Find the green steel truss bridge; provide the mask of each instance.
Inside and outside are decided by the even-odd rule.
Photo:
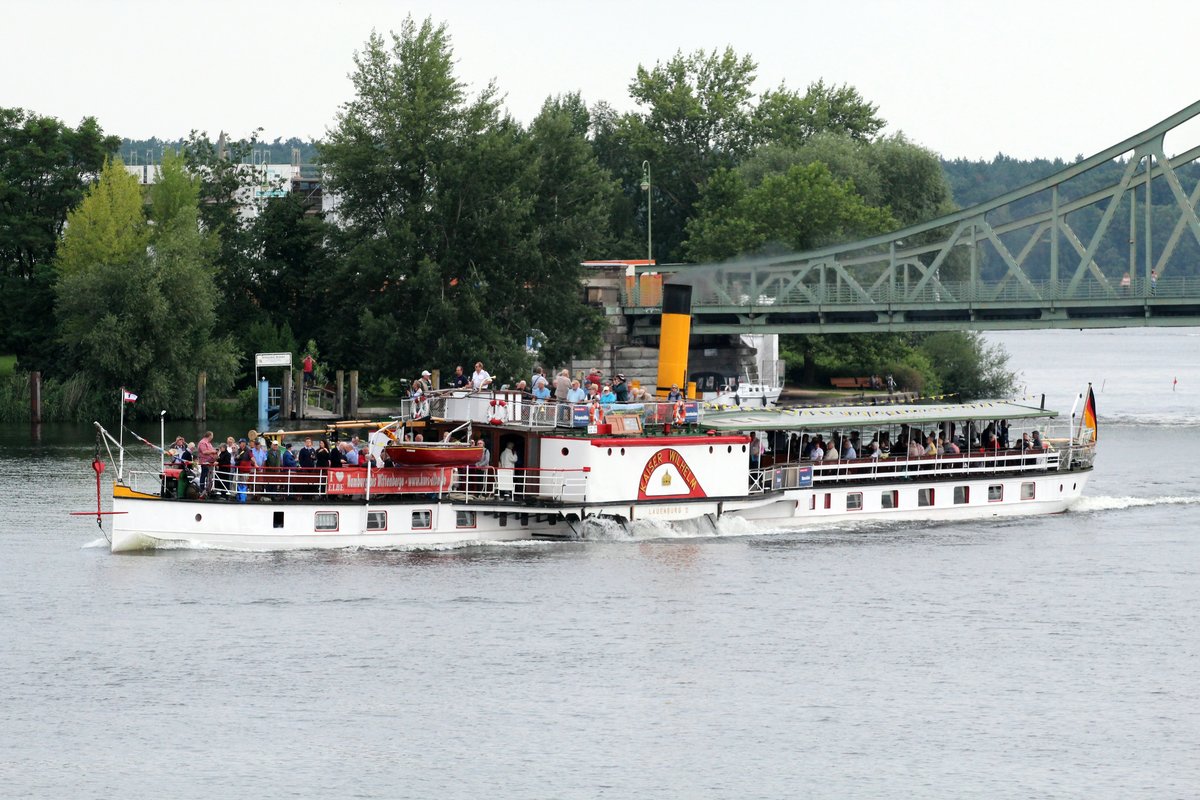
[[[1200,115],[1200,101],[1119,144],[1034,183],[981,204],[886,235],[813,251],[715,264],[638,267],[639,272],[662,272],[667,281],[693,284],[693,330],[698,333],[830,333],[965,329],[975,330],[1200,325],[1200,163],[1200,145],[1168,157],[1165,144],[1189,132],[1179,128]],[[636,334],[652,334],[657,328],[659,296],[644,280],[629,282],[621,300]]]

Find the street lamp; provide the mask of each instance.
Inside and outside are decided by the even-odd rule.
[[[647,260],[652,262],[652,214],[651,175],[650,164],[648,160],[644,160],[642,165],[643,173],[641,184],[641,189],[647,193]]]

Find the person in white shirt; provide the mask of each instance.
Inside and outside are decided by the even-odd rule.
[[[475,366],[475,370],[472,374],[471,380],[473,389],[477,391],[489,387],[492,381],[492,377],[484,368],[482,362],[476,362]]]

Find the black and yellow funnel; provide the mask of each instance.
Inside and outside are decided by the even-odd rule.
[[[673,384],[685,389],[690,336],[691,316],[690,310],[692,290],[690,286],[675,284],[663,284],[663,291],[656,395],[665,398]]]

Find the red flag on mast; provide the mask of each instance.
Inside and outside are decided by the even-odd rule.
[[[137,401],[138,395],[123,389],[122,392],[122,396],[123,402],[128,403],[133,403]]]

